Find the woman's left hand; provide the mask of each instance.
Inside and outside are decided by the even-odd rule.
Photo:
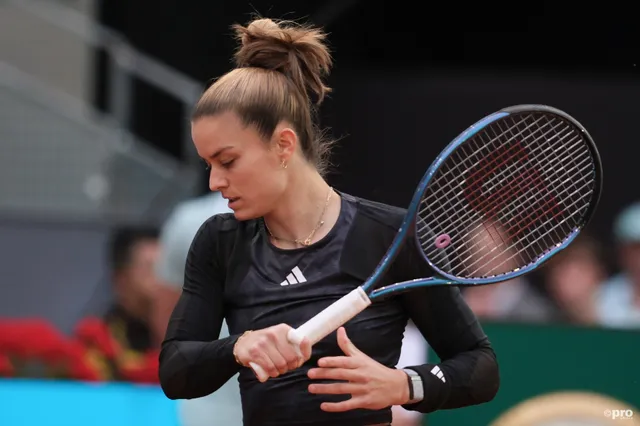
[[[342,394],[351,395],[350,399],[341,402],[321,404],[321,410],[329,412],[341,412],[361,408],[374,410],[407,403],[409,398],[409,389],[407,375],[403,371],[389,368],[377,362],[359,350],[348,338],[345,330],[342,326],[337,333],[337,341],[345,356],[321,358],[318,362],[319,368],[311,368],[308,373],[309,379],[325,379],[341,381],[337,383],[321,384],[309,384],[309,392],[316,394],[329,394],[333,395]]]

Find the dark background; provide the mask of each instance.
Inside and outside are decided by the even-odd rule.
[[[342,138],[334,153],[330,182],[342,191],[405,207],[417,182],[439,151],[462,130],[487,114],[512,104],[545,103],[564,110],[580,121],[594,137],[602,155],[604,171],[604,194],[590,230],[608,244],[612,221],[622,207],[639,198],[637,165],[640,154],[636,128],[640,115],[640,31],[632,5],[617,1],[587,3],[581,2],[465,2],[353,1],[225,1],[167,0],[152,3],[140,0],[103,0],[98,20],[124,34],[136,48],[205,83],[230,69],[234,44],[229,27],[235,22],[246,23],[256,13],[268,17],[309,21],[326,29],[336,63],[328,84],[335,90],[322,109],[322,126],[330,127],[334,137]],[[136,80],[131,130],[177,158],[186,158],[181,139],[189,114],[178,101]],[[105,69],[106,57],[97,51],[96,105],[104,109],[109,79]],[[207,188],[203,170],[203,191]]]

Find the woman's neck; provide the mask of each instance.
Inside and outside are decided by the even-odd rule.
[[[282,197],[278,200],[277,207],[264,217],[268,231],[271,235],[273,243],[282,248],[295,248],[303,246],[305,241],[313,243],[321,239],[328,234],[337,221],[340,211],[340,198],[316,171],[305,171],[303,175],[296,178],[292,176]]]

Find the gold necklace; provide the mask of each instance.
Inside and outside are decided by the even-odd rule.
[[[291,240],[281,238],[274,235],[273,234],[266,223],[263,218],[263,222],[269,234],[272,238],[276,240],[281,241],[292,243],[304,246],[308,246],[311,245],[313,237],[320,227],[324,225],[324,221],[323,218],[325,214],[327,209],[333,192],[333,188],[329,186],[329,191],[319,220],[315,227],[306,239],[302,240],[299,239]]]

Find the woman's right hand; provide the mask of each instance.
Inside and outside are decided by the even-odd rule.
[[[296,369],[303,365],[311,356],[311,346],[307,339],[303,339],[299,347],[288,340],[288,333],[292,328],[284,323],[267,328],[246,333],[238,339],[234,347],[234,355],[237,362],[246,367],[250,367],[250,363],[254,363],[261,367],[269,377],[274,378],[289,371]]]

